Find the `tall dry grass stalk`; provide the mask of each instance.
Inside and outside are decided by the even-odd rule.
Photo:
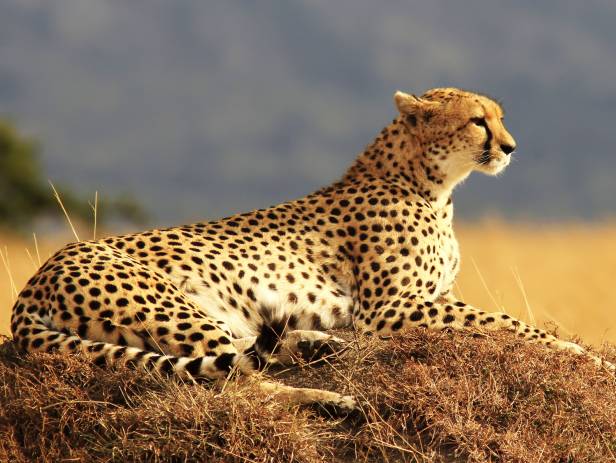
[[[69,214],[66,209],[62,200],[59,194],[51,181],[48,181],[53,191],[56,200],[59,204],[69,225],[71,230],[77,241],[81,241],[72,222]]]

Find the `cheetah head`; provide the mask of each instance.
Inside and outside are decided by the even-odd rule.
[[[394,96],[395,103],[402,116],[403,123],[421,146],[421,151],[426,158],[435,161],[440,171],[453,178],[464,179],[471,171],[479,171],[489,175],[496,175],[504,170],[510,163],[512,153],[515,149],[515,141],[503,125],[503,110],[498,103],[485,96],[453,88],[436,88],[428,91],[420,97],[397,91]]]

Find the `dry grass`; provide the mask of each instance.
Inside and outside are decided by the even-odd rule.
[[[80,461],[97,462],[118,461],[331,462],[369,461],[574,462],[616,461],[616,383],[613,376],[579,357],[525,345],[506,333],[476,338],[467,333],[437,333],[416,330],[393,340],[358,338],[343,359],[318,367],[305,367],[272,374],[288,384],[324,387],[362,396],[367,420],[336,420],[323,418],[310,410],[279,404],[248,382],[226,384],[224,388],[175,383],[125,369],[102,370],[74,357],[44,354],[26,357],[16,353],[9,342],[0,347],[0,461]],[[602,355],[615,362],[616,352],[613,348]]]

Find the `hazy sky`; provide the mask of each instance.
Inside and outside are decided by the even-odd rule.
[[[456,193],[459,215],[474,217],[496,212],[505,217],[563,218],[613,216],[616,211],[615,155],[616,77],[616,3],[612,0],[495,2],[490,0],[448,1],[278,1],[58,0],[0,0],[0,112],[40,140],[49,177],[86,193],[133,192],[159,224],[213,217],[295,198],[337,179],[358,153],[395,115],[391,97],[396,88],[418,93],[433,86],[452,85],[483,91],[504,101],[507,123],[518,142],[519,152],[508,171],[499,180],[474,175]]]

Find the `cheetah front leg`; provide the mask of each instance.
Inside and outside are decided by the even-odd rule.
[[[278,399],[298,405],[303,405],[316,406],[327,414],[333,417],[353,415],[359,413],[361,409],[359,403],[354,397],[320,389],[306,388],[299,388],[285,385],[278,382],[270,381],[261,381],[257,384],[261,390],[271,394]]]
[[[436,330],[453,329],[477,328],[491,331],[504,329],[513,332],[526,341],[541,344],[549,348],[569,351],[579,355],[583,355],[590,359],[599,366],[604,366],[612,371],[616,370],[614,365],[591,354],[576,343],[561,340],[541,329],[529,325],[502,312],[487,312],[453,299],[440,299],[435,303],[411,297],[405,303],[393,303],[385,304],[377,311],[373,319],[367,318],[359,321],[359,325],[365,330],[387,335],[401,330],[406,327],[423,327]]]

